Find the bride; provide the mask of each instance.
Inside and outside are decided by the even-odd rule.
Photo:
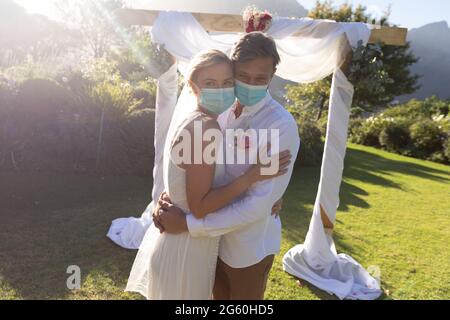
[[[187,78],[187,84],[196,104],[173,129],[166,143],[164,154],[164,186],[173,203],[187,214],[193,214],[198,219],[226,206],[243,194],[255,183],[283,175],[290,161],[290,155],[288,151],[279,154],[279,171],[272,175],[261,175],[261,164],[252,165],[245,174],[227,184],[224,183],[224,170],[223,161],[218,161],[223,154],[222,139],[211,139],[211,142],[197,141],[195,132],[201,123],[201,138],[207,130],[221,131],[216,117],[232,106],[235,101],[233,67],[231,62],[225,54],[216,49],[198,54],[192,61]],[[176,235],[161,233],[155,225],[151,225],[144,238],[134,262],[125,291],[132,291],[140,293],[148,299],[179,300],[205,300],[211,298],[214,282],[219,243],[219,238],[193,238],[188,232]],[[203,156],[199,162],[195,157],[196,150],[200,150],[202,155],[210,149],[215,150],[212,161],[206,161]],[[187,145],[188,148],[179,148]]]

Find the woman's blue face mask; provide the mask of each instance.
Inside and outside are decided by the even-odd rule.
[[[201,89],[200,93],[200,97],[199,104],[204,108],[210,112],[214,114],[218,115],[224,112],[230,108],[234,103],[236,99],[235,92],[235,87],[228,88],[207,88]]]
[[[266,97],[268,88],[268,85],[262,85],[256,86],[247,84],[237,80],[235,80],[236,88],[236,96],[240,103],[245,106],[251,106],[255,105]]]

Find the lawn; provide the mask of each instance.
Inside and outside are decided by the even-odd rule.
[[[151,179],[142,177],[97,177],[2,173],[0,179],[0,299],[136,299],[140,296],[122,292],[136,252],[116,247],[105,235],[112,219],[140,214],[149,202],[151,191]],[[382,287],[387,292],[384,299],[450,299],[450,251],[448,245],[450,238],[450,167],[404,157],[365,147],[350,145],[347,155],[335,236],[338,251],[349,254],[366,267],[377,266],[381,271]],[[282,217],[284,227],[282,253],[303,240],[307,231],[321,168],[300,168],[295,172],[286,196]],[[278,256],[271,273],[265,299],[333,299],[333,297],[304,283],[300,287],[293,278],[282,271],[281,260],[282,256]],[[79,265],[82,273],[82,288],[72,292],[66,288],[67,270],[68,265]]]

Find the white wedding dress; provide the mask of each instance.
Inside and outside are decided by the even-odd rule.
[[[219,243],[219,238],[194,238],[188,232],[176,235],[162,233],[152,224],[145,235],[134,262],[125,291],[138,292],[150,300],[204,300],[211,299],[215,276],[215,272],[218,255]],[[164,154],[164,186],[173,203],[187,214],[189,214],[186,192],[186,180],[185,171],[174,163],[171,152],[172,144],[166,143]],[[181,131],[189,122],[203,116],[199,111],[192,111],[178,128],[173,141],[175,141]],[[214,187],[220,186],[224,175],[224,165],[216,164]],[[224,151],[219,147],[218,157]]]

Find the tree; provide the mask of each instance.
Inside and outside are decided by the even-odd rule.
[[[109,51],[111,47],[121,41],[120,36],[121,30],[114,17],[114,10],[124,7],[123,0],[58,0],[54,2],[67,24],[76,29],[80,32],[87,48],[90,54],[95,58],[104,57]]]
[[[348,74],[348,78],[355,85],[355,91],[352,108],[352,115],[356,116],[365,111],[371,112],[381,107],[386,107],[398,96],[412,93],[419,88],[417,84],[418,76],[411,74],[409,67],[419,60],[411,53],[409,42],[405,47],[393,46],[388,46],[381,44],[370,44],[363,47],[361,42],[358,47],[353,49],[353,55]],[[323,80],[309,84],[290,85],[287,89],[287,99],[293,104],[290,109],[294,113],[307,115],[311,119],[320,120],[329,101],[331,82],[331,76]],[[390,7],[388,8],[381,19],[377,21],[366,12],[366,7],[359,5],[355,7],[346,3],[337,8],[335,8],[332,1],[317,1],[315,8],[310,11],[309,16],[315,19],[329,19],[341,22],[362,22],[389,26]]]

